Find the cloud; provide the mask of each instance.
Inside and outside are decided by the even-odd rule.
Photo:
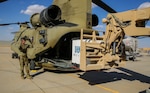
[[[26,10],[21,10],[21,13],[29,15],[31,15],[35,13],[40,13],[43,9],[47,8],[46,7],[42,5],[35,4],[33,5],[28,6]]]
[[[92,8],[94,8],[98,7],[96,4],[92,3]]]
[[[105,25],[99,25],[101,24],[98,25],[92,28],[99,31],[105,30],[106,25],[105,27]]]
[[[150,2],[145,2],[141,4],[138,8],[139,9],[147,8],[150,7]]]
[[[146,28],[150,28],[150,25],[146,25]]]

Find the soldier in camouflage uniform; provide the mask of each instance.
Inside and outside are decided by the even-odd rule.
[[[25,66],[26,75],[27,73],[26,78],[31,79],[32,79],[32,77],[29,72],[30,71],[29,68],[29,62],[27,56],[27,48],[31,47],[29,46],[31,45],[27,43],[30,41],[28,41],[26,36],[22,38],[21,39],[21,44],[19,48],[19,49],[21,53],[19,56],[20,66],[21,74],[21,78],[24,79],[25,79],[24,74],[25,76],[24,72],[24,68]]]

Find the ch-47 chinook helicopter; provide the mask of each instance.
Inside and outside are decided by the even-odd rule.
[[[91,70],[97,70],[106,68],[117,67],[121,66],[125,64],[125,50],[122,41],[125,35],[134,36],[134,37],[143,36],[150,36],[150,29],[145,27],[145,22],[150,19],[150,8],[147,8],[139,10],[132,10],[118,13],[100,0],[54,0],[52,4],[48,8],[44,9],[41,13],[36,13],[31,16],[30,21],[31,27],[28,26],[28,22],[23,23],[19,23],[20,25],[20,29],[15,35],[13,43],[11,45],[11,49],[18,54],[20,53],[19,48],[20,42],[20,38],[26,36],[31,44],[33,46],[27,49],[27,57],[30,59],[31,67],[33,70],[35,66],[40,66],[46,69],[67,71],[79,69],[84,71]],[[99,36],[98,32],[91,27],[98,25],[98,17],[94,14],[92,14],[91,9],[92,2],[105,10],[109,12],[108,16],[102,20],[106,25],[106,30],[104,36]],[[71,42],[79,41],[79,44],[75,45]]]

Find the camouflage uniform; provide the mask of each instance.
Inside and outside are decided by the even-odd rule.
[[[25,38],[21,38],[21,40],[25,40],[25,43],[23,44],[21,43],[19,50],[20,50],[21,54],[19,54],[19,61],[20,61],[20,71],[21,71],[21,78],[24,79],[24,76],[25,74],[24,74],[24,67],[25,67],[25,70],[27,75],[26,75],[26,78],[28,78],[28,79],[32,79],[32,77],[31,77],[29,72],[30,70],[29,70],[29,62],[27,57],[27,48],[29,48],[30,46],[29,44],[27,44],[28,41]],[[22,42],[22,41],[21,42]]]

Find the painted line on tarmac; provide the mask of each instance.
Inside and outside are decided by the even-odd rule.
[[[110,92],[113,93],[120,93],[118,91],[105,87],[101,85],[94,85],[97,87]],[[67,74],[67,75],[81,80],[85,82],[85,80],[81,79],[78,77],[72,74]]]
[[[100,88],[108,91],[114,93],[119,93],[119,92],[109,88],[99,85],[94,85]]]

